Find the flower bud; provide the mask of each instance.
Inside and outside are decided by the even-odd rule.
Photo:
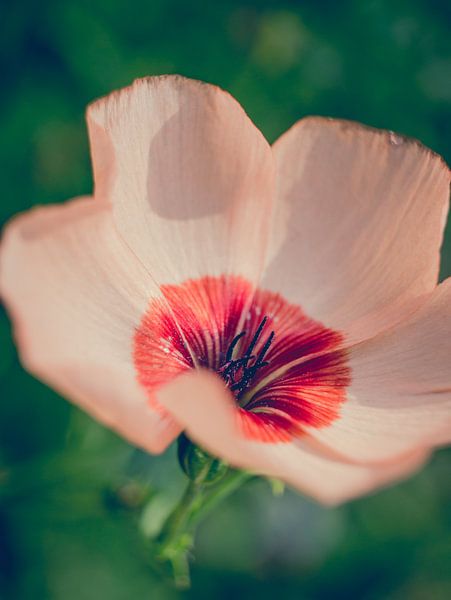
[[[205,484],[213,484],[220,480],[228,470],[228,465],[212,456],[189,440],[185,434],[181,434],[178,439],[178,457],[181,468],[192,481]]]

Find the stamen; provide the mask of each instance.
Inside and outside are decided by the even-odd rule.
[[[252,339],[242,357],[238,358],[233,358],[235,350],[240,340],[247,334],[246,329],[234,337],[229,347],[225,358],[225,362],[219,370],[219,373],[232,391],[237,393],[237,399],[245,391],[254,377],[258,370],[269,364],[264,358],[270,347],[276,333],[272,331],[257,356],[253,352],[262,334],[264,328],[267,322],[268,318],[265,316],[260,323]],[[236,380],[238,373],[242,373],[240,379]]]
[[[228,350],[226,357],[226,363],[232,361],[232,358],[234,350],[237,344],[242,337],[245,336],[247,332],[243,331],[234,338],[231,343]]]
[[[246,356],[250,356],[254,348],[257,343],[260,336],[265,325],[267,321],[267,317],[265,316],[261,322],[250,344],[246,353]]]

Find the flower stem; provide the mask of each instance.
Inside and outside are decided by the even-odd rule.
[[[160,562],[170,562],[176,587],[183,589],[190,587],[189,555],[193,545],[196,526],[216,505],[253,476],[245,472],[230,469],[218,482],[212,484],[206,481],[212,464],[208,462],[194,480],[190,480],[181,499],[174,509],[167,518],[156,541],[156,559]]]

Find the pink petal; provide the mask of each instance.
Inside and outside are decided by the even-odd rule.
[[[327,428],[310,432],[316,439],[353,460],[374,461],[389,460],[398,455],[411,452],[417,448],[441,445],[451,441],[451,278],[441,284],[432,295],[429,301],[408,320],[399,326],[369,341],[361,343],[350,350],[350,361],[352,373],[352,383],[348,392],[348,401],[342,405],[342,417]]]
[[[189,437],[216,456],[220,457],[231,464],[257,473],[279,478],[302,491],[327,504],[335,504],[365,493],[406,476],[421,466],[427,458],[427,453],[421,451],[408,456],[399,461],[379,467],[352,465],[322,457],[315,453],[304,443],[267,443],[257,442],[245,437],[244,431],[240,427],[239,414],[232,398],[220,378],[206,371],[194,371],[188,374],[181,375],[159,391],[158,399],[186,431]]]
[[[255,281],[261,268],[268,235],[270,209],[274,193],[274,161],[270,147],[236,101],[217,87],[176,76],[166,76],[138,80],[134,84],[95,103],[87,110],[96,185],[96,197],[106,197],[112,202],[116,227],[158,283],[175,283],[205,275],[241,274]]]
[[[149,277],[117,235],[112,222],[110,210],[106,204],[89,199],[79,199],[63,205],[35,209],[16,218],[7,226],[1,246],[1,266],[0,287],[2,296],[12,316],[21,357],[29,370],[70,398],[98,419],[118,431],[132,442],[154,452],[161,452],[179,431],[174,422],[148,408],[146,392],[138,385],[132,363],[131,347],[134,330],[150,298],[156,291]]]
[[[263,286],[282,293],[288,300],[299,303],[310,316],[335,329],[345,331],[349,339],[364,339],[398,322],[420,305],[437,284],[440,248],[448,206],[450,173],[441,158],[417,142],[385,131],[380,131],[349,122],[314,117],[301,120],[275,143],[274,150],[278,167],[278,196],[270,257]]]

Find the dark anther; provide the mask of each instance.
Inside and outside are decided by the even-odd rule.
[[[271,332],[257,356],[253,352],[259,340],[268,319],[264,317],[257,329],[252,339],[244,353],[240,358],[233,358],[234,353],[239,342],[248,332],[244,331],[234,337],[228,349],[224,363],[219,371],[221,375],[232,391],[237,392],[238,397],[242,394],[254,377],[257,371],[263,367],[269,364],[264,358],[270,347],[275,335],[274,331]]]

